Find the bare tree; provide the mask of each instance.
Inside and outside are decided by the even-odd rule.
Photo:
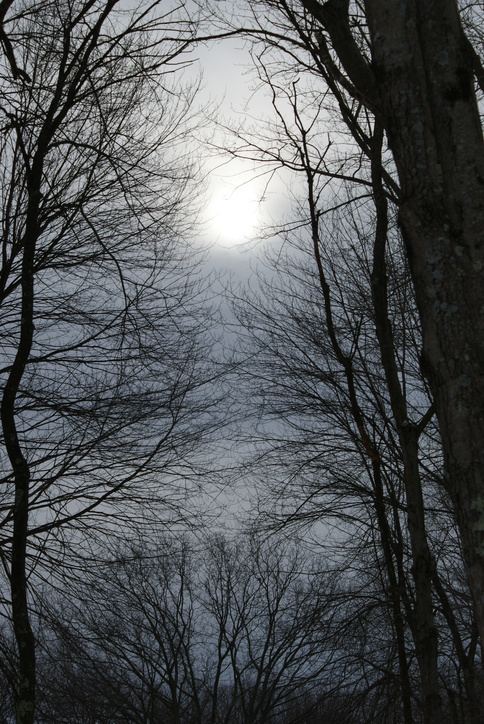
[[[482,181],[484,170],[484,150],[477,98],[482,89],[481,36],[471,28],[482,19],[477,4],[466,5],[460,13],[456,1],[424,3],[385,3],[375,0],[359,3],[346,0],[300,0],[251,4],[258,24],[255,31],[286,50],[293,71],[320,75],[335,101],[331,117],[343,121],[357,147],[371,161],[377,162],[368,121],[373,117],[383,128],[396,173],[387,162],[382,172],[382,193],[395,201],[409,261],[422,328],[422,365],[432,391],[442,439],[445,463],[444,483],[452,499],[470,578],[479,629],[484,640],[482,497],[482,439],[483,295],[482,274]]]
[[[206,541],[161,537],[125,549],[88,572],[76,586],[46,597],[44,611],[52,623],[44,627],[45,648],[41,656],[41,713],[46,722],[69,718],[74,710],[89,716],[89,691],[99,710],[121,721],[159,721],[207,724],[219,722],[256,723],[282,721],[295,704],[324,684],[328,687],[328,673],[337,657],[328,642],[333,621],[333,604],[337,585],[334,575],[329,576],[303,552],[296,553],[281,542],[250,539],[241,545],[219,536]],[[325,697],[329,700],[335,692],[325,688]]]
[[[266,539],[254,534],[247,539],[232,543],[220,537],[212,540],[204,579],[205,593],[203,600],[207,615],[207,630],[212,634],[208,661],[212,671],[211,696],[211,713],[206,722],[238,722],[249,724],[291,720],[291,712],[300,705],[307,714],[311,715],[311,697],[317,690],[319,702],[335,700],[348,682],[347,676],[341,676],[344,669],[343,635],[336,622],[341,586],[340,578],[335,571],[327,569],[318,557],[309,556],[301,547],[298,551],[277,535]]]
[[[420,460],[423,433],[436,409],[443,440],[445,471],[433,479],[450,493],[462,538],[479,622],[482,599],[478,568],[480,487],[482,444],[461,438],[455,423],[465,414],[467,426],[482,407],[481,377],[482,347],[472,347],[476,328],[482,341],[481,261],[474,214],[463,210],[475,204],[481,211],[482,137],[473,78],[481,84],[483,65],[461,29],[455,3],[449,2],[440,16],[437,2],[421,10],[410,4],[390,9],[379,3],[269,1],[247,4],[253,15],[242,25],[254,39],[253,56],[271,90],[278,115],[279,137],[256,130],[247,145],[245,133],[238,134],[243,145],[233,152],[263,158],[305,174],[308,188],[308,224],[323,301],[323,317],[333,353],[345,379],[354,433],[375,469],[380,467],[380,452],[356,383],[360,326],[356,318],[351,329],[335,305],[342,288],[333,278],[336,294],[328,282],[329,259],[323,266],[319,249],[329,245],[321,231],[321,220],[329,207],[347,204],[342,188],[350,185],[352,198],[372,195],[376,222],[370,276],[374,331],[378,335],[381,370],[388,396],[384,404],[401,451],[416,599],[413,632],[421,671],[427,721],[441,721],[438,687],[437,636],[433,611],[432,584],[439,599],[443,597],[427,535]],[[423,352],[414,347],[413,373],[427,396],[427,408],[417,410],[406,391],[409,378],[395,352],[394,323],[387,306],[388,288],[388,204],[393,205],[404,237],[420,320]],[[466,363],[460,366],[450,343],[452,326],[458,318],[457,349],[466,351]],[[472,15],[479,11],[467,5],[464,19],[477,48],[482,39],[472,28]],[[458,395],[457,368],[468,391],[480,390],[473,399]],[[454,247],[462,254],[459,284],[455,283]],[[466,92],[462,96],[457,93],[458,67],[462,70]],[[457,160],[453,150],[467,137],[472,139]],[[467,153],[475,143],[477,161],[470,162]],[[443,61],[448,35],[451,39],[451,55]],[[398,71],[400,102],[392,79]],[[404,23],[410,21],[413,35],[405,36]],[[269,346],[274,326],[274,316],[264,347]],[[453,630],[452,615],[444,600],[449,626]],[[453,184],[467,194],[459,201]],[[364,214],[355,223],[365,230]],[[455,444],[461,455],[460,463],[452,451]],[[323,182],[332,183],[332,198]],[[391,19],[399,11],[399,26]],[[325,123],[315,123],[319,111]],[[468,174],[465,183],[458,180],[460,174]],[[453,322],[444,320],[450,308]],[[289,296],[279,289],[289,307]],[[482,428],[474,439],[482,441]],[[407,154],[408,143],[416,146]],[[405,86],[414,83],[406,95]],[[318,197],[313,191],[319,182]]]
[[[30,619],[26,581],[37,567],[41,576],[51,562],[59,569],[63,553],[65,523],[80,527],[101,518],[105,522],[108,505],[113,523],[122,512],[130,495],[143,502],[170,501],[169,484],[175,474],[185,479],[185,488],[172,503],[175,515],[188,487],[196,441],[210,424],[211,397],[201,388],[215,374],[207,369],[205,326],[193,314],[205,294],[197,269],[187,267],[188,248],[182,243],[191,222],[186,212],[194,175],[186,140],[195,88],[171,76],[186,65],[182,55],[195,27],[181,8],[147,4],[130,11],[115,2],[53,2],[2,6],[2,40],[7,53],[0,75],[2,130],[1,150],[2,264],[0,272],[1,330],[3,344],[1,417],[3,434],[2,557],[11,588],[12,617],[19,654],[18,722],[33,722],[35,694],[35,642]],[[191,220],[197,210],[190,204]]]
[[[189,539],[156,538],[156,543],[140,537],[137,542],[113,553],[105,560],[86,569],[83,580],[49,595],[48,604],[53,630],[55,644],[47,640],[41,663],[40,689],[41,695],[40,709],[43,720],[55,722],[62,718],[69,719],[76,708],[85,718],[92,712],[105,711],[106,720],[147,723],[161,720],[174,724],[201,720],[201,709],[199,677],[202,639],[196,618],[194,553]],[[66,682],[62,688],[52,687],[52,680]],[[56,676],[52,679],[52,667],[56,668]]]
[[[473,666],[465,650],[466,631],[455,626],[455,613],[442,582],[435,556],[440,547],[438,529],[449,530],[448,501],[443,491],[439,433],[434,424],[432,397],[420,369],[420,328],[409,275],[393,211],[382,188],[382,135],[378,123],[365,129],[374,154],[369,164],[358,153],[341,160],[338,149],[333,154],[331,138],[322,150],[318,146],[328,111],[326,100],[318,101],[318,89],[308,82],[281,83],[264,55],[259,57],[261,78],[270,85],[277,122],[265,131],[240,132],[234,153],[294,171],[303,177],[307,192],[298,212],[282,231],[286,245],[274,255],[268,276],[261,280],[262,296],[255,296],[252,287],[237,307],[248,337],[246,375],[255,383],[257,411],[264,446],[271,440],[265,479],[271,481],[269,505],[282,526],[335,520],[338,529],[344,519],[360,543],[369,534],[384,562],[382,587],[390,596],[398,650],[402,699],[406,721],[412,721],[412,689],[409,676],[407,635],[411,633],[419,666],[426,718],[439,720],[438,632],[434,612],[437,599],[445,614],[440,623],[451,630],[465,677],[470,718],[477,718]],[[441,554],[441,566],[453,564]],[[293,68],[278,68],[290,77]],[[254,401],[254,387],[249,387],[250,400]],[[281,509],[274,508],[274,501],[281,501]],[[334,182],[332,194],[327,180]],[[280,473],[281,460],[287,469]]]

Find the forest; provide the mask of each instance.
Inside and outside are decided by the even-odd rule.
[[[0,0],[0,476],[0,724],[479,724],[484,706],[484,136],[484,7],[474,0],[154,0]],[[216,243],[206,242],[212,171],[220,167],[246,168],[258,184],[258,225],[249,231],[250,262],[221,272]],[[246,59],[239,73],[248,97],[265,99],[232,113],[222,99],[207,96],[215,51],[229,64],[234,42]],[[243,226],[249,206],[223,223]],[[244,175],[232,174],[236,187],[251,189]],[[263,211],[267,197],[278,213]]]

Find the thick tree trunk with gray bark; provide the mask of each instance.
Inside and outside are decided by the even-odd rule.
[[[423,329],[423,367],[432,387],[443,441],[447,485],[454,504],[469,572],[480,633],[484,642],[484,419],[482,405],[484,394],[484,247],[484,146],[473,86],[472,64],[454,2],[406,3],[371,0],[366,3],[372,39],[374,71],[389,140],[398,169],[402,190],[400,221],[407,245]]]

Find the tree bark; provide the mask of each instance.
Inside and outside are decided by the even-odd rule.
[[[389,142],[393,152],[402,188],[400,220],[408,252],[422,324],[423,340],[423,366],[432,388],[441,431],[445,461],[445,479],[454,504],[470,578],[480,635],[484,642],[484,420],[482,404],[484,394],[484,251],[482,241],[484,225],[484,145],[473,85],[472,67],[454,1],[435,0],[427,3],[368,0],[366,4],[372,40],[373,61]]]

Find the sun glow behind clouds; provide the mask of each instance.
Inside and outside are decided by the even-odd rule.
[[[260,222],[260,207],[257,184],[253,182],[237,185],[224,178],[219,178],[212,186],[212,191],[206,214],[208,227],[211,235],[217,243],[223,246],[231,246],[253,239]]]

